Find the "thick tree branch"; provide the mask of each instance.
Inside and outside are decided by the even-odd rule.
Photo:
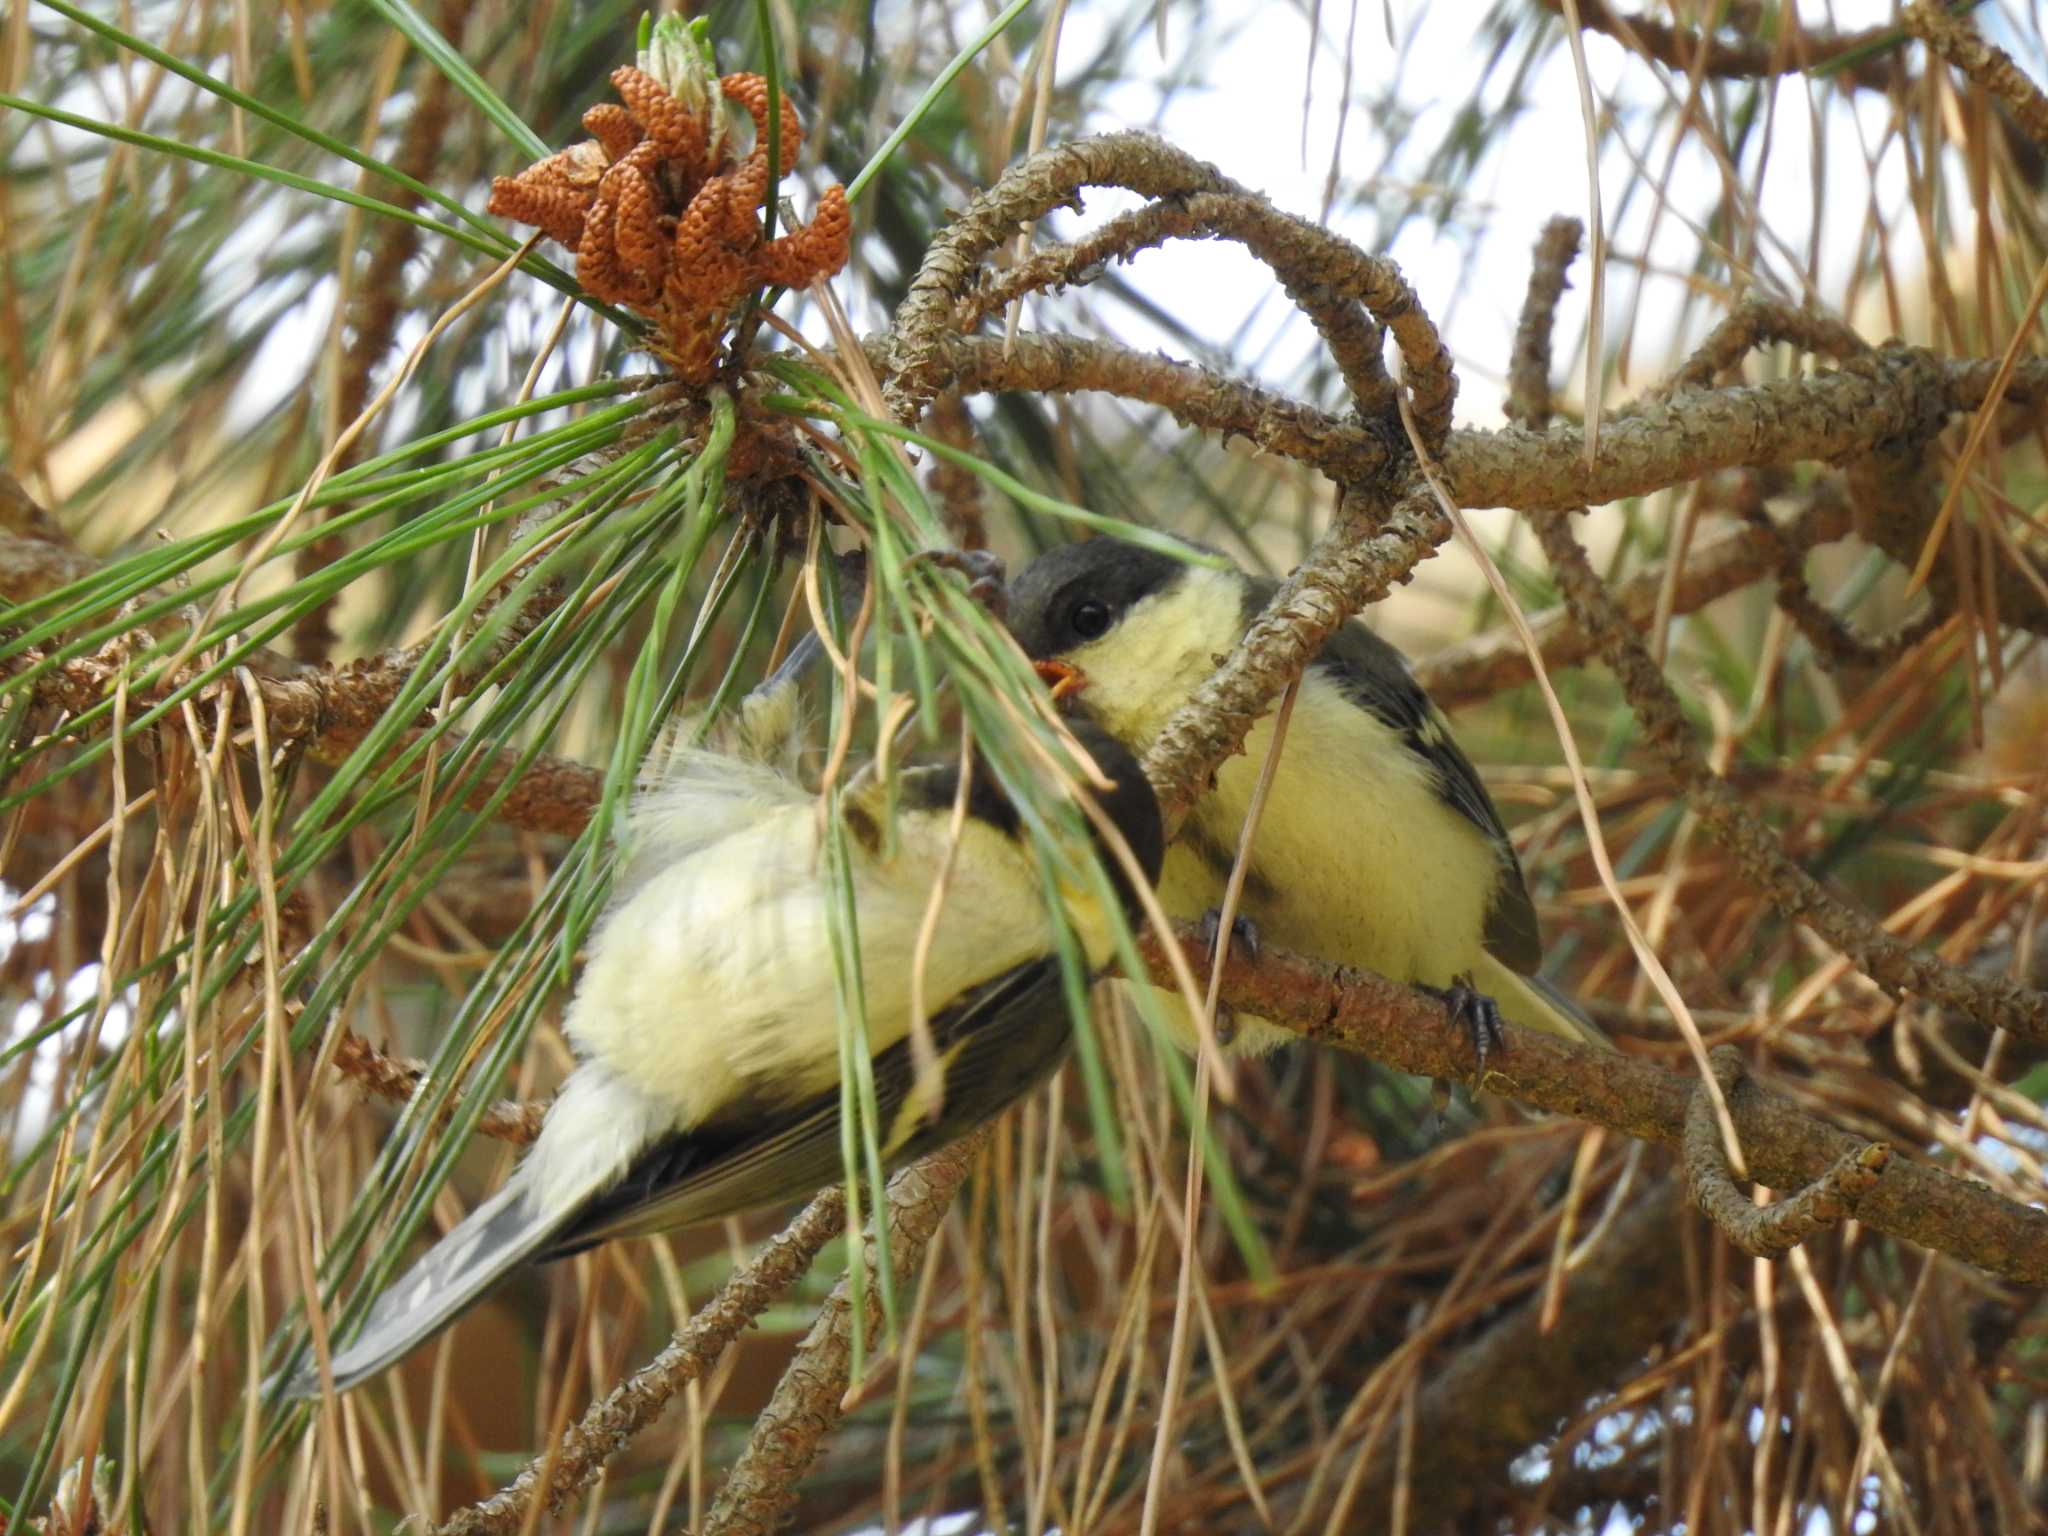
[[[1332,966],[1267,947],[1252,961],[1235,946],[1225,964],[1222,999],[1232,1007],[1298,1029],[1306,1038],[1363,1054],[1410,1073],[1459,1082],[1668,1146],[1679,1146],[1698,1081],[1635,1056],[1620,1056],[1509,1025],[1509,1050],[1489,1054],[1484,1081],[1474,1082],[1475,1061],[1467,1031],[1434,998],[1359,969]],[[2007,1199],[1985,1186],[1900,1155],[1863,1200],[1856,1217],[1875,1230],[1943,1252],[2025,1285],[2048,1285],[2048,1213]],[[1728,1100],[1753,1179],[1775,1190],[1797,1190],[1820,1179],[1845,1156],[1855,1156],[1870,1143],[1827,1125],[1747,1079]],[[1175,934],[1197,975],[1211,962],[1206,943],[1191,924]],[[1170,986],[1172,977],[1156,941],[1148,935],[1143,949],[1152,979]]]
[[[1647,400],[1637,410],[1603,421],[1597,457],[1588,466],[1582,433],[1562,428],[1454,434],[1443,457],[1455,501],[1463,508],[1505,506],[1524,511],[1572,511],[1620,498],[1649,494],[1723,469],[1853,460],[1894,438],[1925,442],[1960,405],[1945,364],[1924,350],[1894,345],[1813,375],[1713,390],[1687,391],[1668,400]]]

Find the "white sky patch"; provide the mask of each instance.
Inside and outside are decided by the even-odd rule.
[[[47,1129],[66,1060],[74,1058],[90,1023],[90,1006],[98,990],[101,966],[95,961],[78,968],[61,985],[50,970],[37,971],[29,983],[29,996],[9,998],[0,1009],[0,1073],[14,1070],[14,1053],[47,1029],[51,1019],[78,1008],[86,1010],[80,1017],[31,1045],[26,1088],[14,1115],[9,1158],[20,1158]],[[0,965],[6,962],[20,943],[38,943],[48,937],[56,909],[55,897],[46,895],[17,919],[10,917],[19,895],[0,885]],[[112,999],[98,1034],[98,1049],[105,1054],[124,1043],[133,1024],[133,994]]]

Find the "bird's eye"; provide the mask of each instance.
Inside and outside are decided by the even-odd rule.
[[[1069,624],[1075,635],[1084,640],[1093,640],[1105,634],[1111,626],[1111,614],[1108,604],[1092,599],[1083,601],[1075,606],[1069,617]]]

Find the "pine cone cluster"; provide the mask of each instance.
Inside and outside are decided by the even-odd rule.
[[[825,191],[811,222],[766,242],[761,209],[774,192],[768,181],[768,81],[758,74],[732,74],[717,80],[719,94],[744,108],[755,124],[755,144],[737,165],[713,101],[694,111],[652,75],[629,64],[610,76],[624,105],[596,105],[581,120],[592,138],[538,162],[517,177],[495,179],[488,211],[532,225],[575,252],[577,277],[593,296],[645,313],[657,325],[657,350],[685,381],[705,384],[715,373],[734,306],[764,284],[799,286],[840,271],[849,253],[850,219],[842,186]],[[786,95],[780,102],[779,165],[792,165],[803,140],[801,123]]]

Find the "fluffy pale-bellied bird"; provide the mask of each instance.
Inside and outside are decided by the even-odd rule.
[[[1485,787],[1398,651],[1355,618],[1330,637],[1303,675],[1247,867],[1240,909],[1262,941],[1446,991],[1485,1052],[1500,1016],[1540,1031],[1606,1045],[1606,1040],[1563,994],[1535,974],[1543,955],[1537,919],[1515,851]],[[1099,537],[1050,549],[1020,574],[1009,592],[1009,624],[1029,657],[1061,667],[1086,716],[1141,756],[1177,709],[1216,669],[1272,598],[1277,582],[1115,539]],[[1218,772],[1167,853],[1158,894],[1166,913],[1188,921],[1213,915],[1219,906],[1276,724],[1269,714]],[[1262,1052],[1294,1036],[1265,1021],[1240,1016],[1218,1032],[1239,1051]],[[1166,998],[1162,1011],[1185,1045],[1194,1032],[1186,1013]]]
[[[579,1061],[550,1107],[536,1142],[509,1179],[376,1300],[356,1337],[333,1355],[331,1380],[338,1391],[376,1374],[439,1331],[519,1265],[563,1256],[610,1239],[680,1227],[806,1196],[842,1176],[840,1038],[828,913],[837,899],[821,848],[817,801],[794,773],[799,655],[743,703],[713,748],[677,748],[631,805],[611,906],[596,928],[564,1027]],[[874,777],[842,797],[882,1148],[891,1167],[946,1144],[1025,1095],[1063,1060],[1072,1036],[1046,888],[1016,808],[985,764],[971,773],[964,823],[922,975],[939,1071],[920,1075],[910,1041],[917,937],[946,857],[961,769],[958,764],[899,772],[893,825]],[[1073,734],[1114,787],[1094,797],[1149,884],[1164,852],[1157,802],[1134,758],[1111,734],[1079,722]],[[1116,914],[1078,874],[1056,876],[1059,903],[1092,971],[1107,961]],[[1131,908],[1136,892],[1098,830],[1090,832],[1118,901]],[[286,1387],[295,1396],[319,1392],[317,1369],[303,1363]],[[1077,843],[1060,863],[1076,873],[1090,852]]]

